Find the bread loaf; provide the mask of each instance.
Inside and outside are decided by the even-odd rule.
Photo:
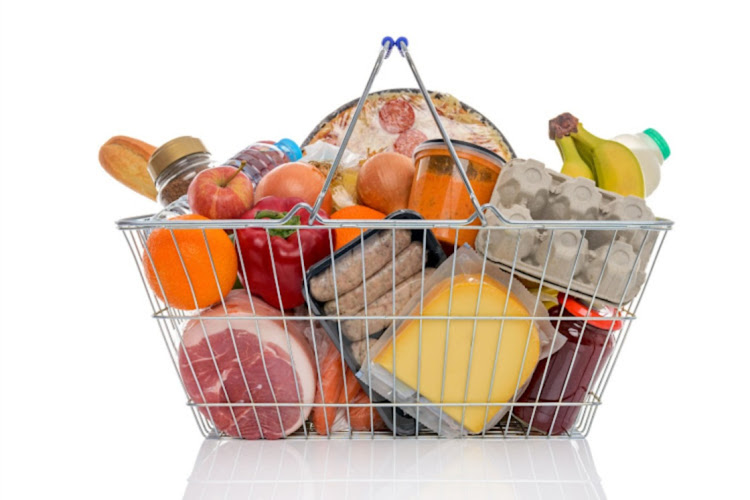
[[[136,139],[124,136],[115,136],[110,139],[100,148],[99,155],[100,164],[114,178],[129,188],[155,201],[158,193],[147,169],[148,160],[156,148],[151,145]]]

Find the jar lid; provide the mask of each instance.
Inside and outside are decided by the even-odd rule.
[[[592,307],[589,313],[589,307],[568,296],[565,300],[565,293],[561,292],[558,295],[558,302],[570,313],[574,316],[581,317],[588,317],[610,318],[602,314],[601,314]],[[587,323],[599,329],[617,331],[622,328],[622,321],[609,319],[601,320],[589,319]]]
[[[154,182],[159,174],[172,164],[177,161],[186,156],[197,153],[207,153],[209,152],[200,139],[188,136],[183,136],[171,140],[156,149],[151,156],[148,163],[148,170]]]
[[[469,142],[458,140],[450,139],[458,156],[461,157],[461,153],[468,153],[477,155],[490,161],[495,167],[499,168],[506,163],[504,159],[494,152],[488,149]],[[431,139],[423,142],[415,148],[413,155],[415,160],[417,155],[421,151],[432,149],[444,149],[448,152],[448,147],[443,139]]]

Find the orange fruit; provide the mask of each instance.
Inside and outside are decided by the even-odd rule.
[[[236,280],[238,269],[238,261],[234,246],[228,235],[221,229],[174,229],[158,228],[151,232],[146,242],[146,249],[142,257],[143,267],[147,281],[156,295],[170,306],[185,310],[190,310],[208,307],[220,301],[232,288]],[[169,220],[209,220],[208,218],[198,215],[182,215]],[[195,296],[191,291],[191,283]]]
[[[335,212],[330,218],[338,220],[351,219],[383,219],[387,216],[380,212],[365,206],[359,205],[348,206]],[[360,237],[360,229],[356,228],[340,228],[335,230],[335,250],[339,249],[349,242]]]

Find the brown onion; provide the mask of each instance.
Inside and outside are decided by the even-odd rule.
[[[368,159],[362,166],[358,175],[357,184],[357,193],[361,203],[371,208],[387,214],[407,208],[411,187],[415,172],[415,168],[411,158],[395,152],[381,152]]]
[[[274,196],[282,198],[295,197],[300,198],[313,207],[325,183],[325,177],[315,166],[302,162],[292,162],[278,166],[265,175],[257,185],[255,191],[255,201],[267,196]],[[329,216],[332,212],[332,197],[330,189],[325,197],[321,207]]]

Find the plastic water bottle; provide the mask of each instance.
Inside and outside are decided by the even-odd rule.
[[[665,139],[655,129],[649,128],[643,132],[635,134],[624,134],[614,137],[613,140],[622,144],[629,148],[635,155],[641,167],[643,173],[645,188],[645,195],[648,196],[656,189],[660,181],[660,174],[661,166],[670,155],[670,149]]]
[[[302,155],[300,147],[291,139],[284,138],[275,143],[271,141],[260,141],[248,146],[228,160],[223,164],[239,168],[244,160],[246,165],[243,171],[251,180],[254,186],[257,185],[261,178],[278,165],[299,160]]]

